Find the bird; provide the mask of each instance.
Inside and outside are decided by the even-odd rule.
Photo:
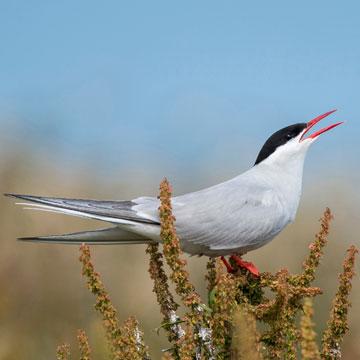
[[[232,179],[198,191],[171,198],[176,230],[182,251],[191,255],[214,257],[221,257],[228,271],[234,271],[224,256],[231,256],[238,264],[257,276],[259,272],[252,263],[241,260],[236,254],[244,254],[264,246],[276,237],[286,226],[294,221],[301,195],[304,162],[307,152],[320,135],[343,123],[343,121],[326,127],[310,135],[305,136],[314,125],[337,110],[333,110],[323,114],[308,122],[289,125],[277,131],[269,137],[260,150],[253,167]],[[115,200],[102,201],[98,200],[63,198],[5,194],[7,196],[27,201],[31,203],[19,203],[27,208],[48,211],[99,220],[112,224],[111,227],[95,230],[59,235],[20,238],[19,240],[31,242],[73,244],[130,244],[161,243],[160,230],[160,220],[158,212],[160,199],[152,197],[139,197],[129,201]]]

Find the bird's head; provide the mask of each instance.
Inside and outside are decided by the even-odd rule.
[[[256,165],[262,162],[273,163],[279,163],[279,164],[293,160],[300,159],[304,159],[307,152],[311,145],[320,135],[344,122],[341,122],[328,126],[312,134],[305,137],[309,130],[321,120],[337,110],[333,110],[321,115],[306,123],[299,123],[288,126],[275,132],[264,144],[258,156],[254,165]]]

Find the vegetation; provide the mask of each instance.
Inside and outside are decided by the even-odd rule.
[[[208,298],[206,304],[201,300],[194,287],[185,268],[187,262],[180,258],[181,251],[175,231],[171,205],[171,187],[166,179],[160,185],[160,200],[161,236],[163,240],[163,253],[159,252],[159,245],[149,244],[146,251],[150,257],[150,276],[154,283],[154,289],[163,319],[157,331],[164,330],[171,345],[164,353],[164,359],[272,359],[277,358],[296,359],[300,352],[303,359],[336,359],[341,356],[340,345],[344,336],[349,329],[347,317],[350,304],[349,297],[354,269],[355,254],[359,251],[352,245],[348,250],[348,256],[343,263],[343,273],[339,275],[340,283],[331,309],[327,328],[323,336],[321,349],[318,348],[312,319],[313,313],[311,298],[322,293],[321,289],[312,285],[315,278],[315,272],[321,261],[329,232],[329,226],[332,216],[327,208],[321,221],[321,227],[310,247],[310,253],[303,264],[303,270],[301,274],[290,275],[287,269],[280,269],[275,274],[263,273],[256,277],[245,270],[237,268],[235,273],[224,273],[221,261],[217,259],[210,259],[207,266]],[[81,249],[82,274],[88,278],[87,287],[97,298],[95,307],[102,315],[112,359],[150,359],[148,349],[145,345],[136,318],[132,316],[120,326],[116,311],[91,261],[89,247],[83,243]],[[84,331],[79,331],[78,338],[82,360],[90,360],[90,348]],[[175,290],[186,310],[184,315],[180,317],[177,313],[179,306],[170,290],[170,280],[175,286]],[[65,344],[58,348],[57,359],[67,359],[70,352],[69,346]],[[164,257],[171,270],[170,277],[166,275],[163,266]],[[298,325],[297,319],[300,314],[302,319]],[[259,329],[259,324],[263,324],[261,332]]]

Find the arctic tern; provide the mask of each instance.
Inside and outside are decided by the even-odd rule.
[[[237,262],[255,274],[259,274],[252,264],[240,260],[235,254],[242,254],[256,249],[265,245],[277,236],[295,217],[301,194],[303,168],[305,157],[310,147],[321,134],[341,124],[341,122],[326,127],[306,137],[309,130],[321,120],[335,111],[334,109],[306,123],[299,123],[288,126],[274,133],[263,145],[253,167],[235,178],[205,189],[172,198],[173,213],[176,219],[175,226],[182,250],[193,255],[221,256],[228,270],[232,269],[223,256],[231,255]],[[141,197],[128,201],[105,201],[6,194],[8,196],[26,200],[34,203],[20,203],[34,209],[60,213],[100,220],[116,225],[110,228],[60,235],[34,237],[18,239],[25,241],[73,244],[141,244],[162,241],[160,237],[160,221],[158,213],[160,202],[156,197]]]

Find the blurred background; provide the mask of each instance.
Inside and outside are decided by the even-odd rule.
[[[359,141],[360,47],[359,4],[353,0],[345,3],[330,1],[291,3],[285,1],[248,3],[236,1],[219,2],[117,1],[63,1],[59,2],[14,0],[0,3],[0,187],[2,193],[101,199],[130,199],[142,195],[157,196],[159,183],[166,175],[173,186],[175,194],[197,190],[231,178],[251,167],[263,143],[275,130],[293,123],[305,122],[329,110],[340,109],[316,128],[341,121],[345,124],[323,135],[309,152],[304,172],[303,194],[295,223],[287,228],[269,245],[247,255],[245,259],[253,261],[261,271],[273,271],[286,266],[292,272],[299,272],[314,233],[319,229],[318,219],[327,205],[331,208],[335,217],[323,263],[319,269],[316,285],[324,288],[324,294],[315,300],[317,330],[321,338],[337,286],[337,277],[349,244],[359,245]],[[17,237],[60,233],[99,228],[105,224],[63,215],[24,211],[12,198],[0,199],[0,359],[54,359],[57,346],[66,341],[73,346],[73,359],[77,358],[76,330],[81,327],[88,333],[94,359],[103,359],[106,353],[101,318],[93,309],[94,300],[81,277],[78,246],[27,244],[14,241]],[[160,325],[161,319],[147,271],[148,263],[144,245],[119,247],[99,246],[92,248],[95,267],[100,273],[122,320],[133,314],[137,316],[153,358],[158,360],[166,342],[152,330]],[[350,330],[342,347],[344,359],[360,359],[360,279],[358,273],[353,281],[352,308],[350,312]],[[192,280],[206,300],[206,286],[204,280],[206,259],[187,257]]]

